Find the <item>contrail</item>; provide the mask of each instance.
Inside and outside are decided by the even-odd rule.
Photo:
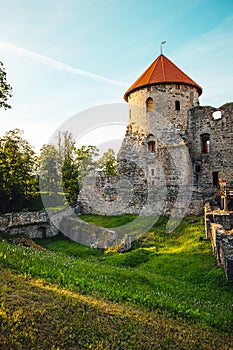
[[[0,47],[7,50],[33,59],[43,64],[49,65],[50,66],[58,70],[64,71],[81,76],[85,76],[93,80],[99,81],[123,87],[127,87],[129,85],[126,83],[121,81],[115,80],[93,73],[75,68],[71,66],[43,55],[37,53],[17,46],[1,42],[0,43]]]

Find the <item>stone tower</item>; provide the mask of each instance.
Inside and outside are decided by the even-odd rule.
[[[185,131],[187,128],[187,118],[188,110],[193,107],[199,105],[199,97],[202,92],[202,88],[184,73],[164,55],[160,55],[156,59],[125,93],[124,98],[129,103],[129,125],[141,127],[145,129],[149,128],[152,132],[157,127],[153,122],[153,113],[156,112],[162,115],[173,124],[177,125],[181,130]]]
[[[169,212],[176,201],[179,188],[190,183],[192,175],[188,149],[189,138],[187,129],[188,113],[191,108],[199,105],[199,97],[202,92],[202,88],[182,71],[164,55],[160,55],[156,59],[126,92],[123,98],[128,102],[129,120],[125,136],[120,150],[118,154],[118,172],[120,176],[124,176],[131,182],[134,195],[131,204],[136,207],[148,201],[148,192],[151,196],[150,202],[154,204],[160,202],[156,193],[160,193],[165,202],[159,204],[165,206],[165,212]],[[184,210],[185,203],[183,201],[183,208],[181,203],[180,210]]]
[[[111,178],[103,174],[96,174],[89,178],[89,185],[84,186],[80,194],[80,199],[83,213],[93,213],[111,215],[118,215],[128,213],[135,213],[146,216],[169,214],[171,218],[183,214],[200,214],[203,210],[203,202],[215,199],[218,188],[219,178],[224,175],[233,192],[233,160],[232,156],[233,140],[233,103],[228,103],[218,108],[199,106],[199,97],[202,92],[202,88],[182,71],[164,55],[160,55],[156,59],[125,93],[124,98],[128,103],[129,117],[125,135],[117,157],[117,165],[118,175]],[[95,191],[91,191],[94,186]]]

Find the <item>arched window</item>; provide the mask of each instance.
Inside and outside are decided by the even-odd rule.
[[[201,149],[202,153],[207,154],[210,152],[210,134],[206,133],[201,135],[200,134],[201,140]]]
[[[178,101],[175,101],[175,109],[176,111],[180,111],[180,101],[176,100]]]
[[[149,141],[148,144],[148,151],[152,153],[155,153],[155,141]]]
[[[150,96],[146,101],[146,111],[149,112],[153,112],[154,110],[154,102],[152,98]]]

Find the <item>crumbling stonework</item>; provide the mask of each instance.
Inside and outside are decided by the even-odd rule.
[[[40,212],[20,212],[5,214],[0,215],[0,230],[6,233],[11,235],[24,234],[28,235],[31,238],[39,238],[57,235],[58,234],[58,230],[55,226],[50,223],[48,215],[45,211]]]
[[[223,172],[229,183],[233,178],[233,159],[232,155],[233,143],[233,103],[228,103],[217,109],[212,107],[196,107],[191,109],[188,114],[188,124],[189,144],[190,154],[192,159],[195,185],[202,191],[204,198],[211,197],[216,192],[218,176]],[[208,149],[205,149],[203,143],[204,142],[203,138],[206,134],[209,138]],[[216,120],[213,113],[218,111],[219,113]]]
[[[76,242],[96,248],[105,248],[116,245],[117,243],[122,242],[122,245],[131,245],[131,241],[127,241],[128,237],[118,232],[105,228],[89,224],[79,219],[74,211],[75,209],[68,205],[62,210],[58,212],[48,213],[44,211],[42,212],[20,212],[0,215],[0,231],[1,231],[10,235],[26,235],[32,239],[36,238],[40,238],[58,235],[60,233]]]
[[[204,203],[215,198],[220,174],[224,173],[228,185],[233,179],[233,161],[232,157],[233,137],[233,103],[228,103],[219,108],[199,106],[199,97],[202,92],[202,88],[186,75],[162,54],[147,69],[125,93],[124,98],[128,103],[129,118],[124,139],[117,156],[117,169],[118,175],[114,178],[106,178],[102,176],[87,180],[80,194],[81,207],[84,213],[100,213],[108,215],[119,215],[125,213],[133,213],[137,214],[143,211],[143,215],[160,214],[170,215],[191,214],[199,214],[203,212]],[[119,195],[120,188],[127,189],[123,197]],[[127,186],[122,185],[121,181],[128,184]]]
[[[116,231],[112,230],[106,228],[94,226],[87,223],[81,220],[78,217],[74,218],[70,217],[66,217],[61,221],[60,228],[61,232],[65,233],[65,236],[76,242],[89,246],[93,248],[106,248],[112,246],[116,244]]]
[[[208,203],[205,207],[205,222],[206,238],[211,239],[212,248],[215,255],[218,263],[220,267],[224,270],[227,279],[232,280],[233,278],[233,212],[222,211],[218,209],[213,210]]]

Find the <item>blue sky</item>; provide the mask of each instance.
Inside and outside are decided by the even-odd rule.
[[[227,0],[183,0],[133,0],[88,0],[31,0],[0,0],[0,59],[4,64],[13,89],[12,110],[8,111],[0,110],[1,126],[0,134],[17,127],[25,131],[25,136],[38,151],[42,144],[47,142],[54,131],[71,116],[90,107],[107,103],[123,102],[122,96],[126,90],[158,55],[160,42],[166,40],[163,53],[200,85],[203,87],[204,92],[200,100],[202,105],[212,105],[216,107],[233,100],[233,0]]]

